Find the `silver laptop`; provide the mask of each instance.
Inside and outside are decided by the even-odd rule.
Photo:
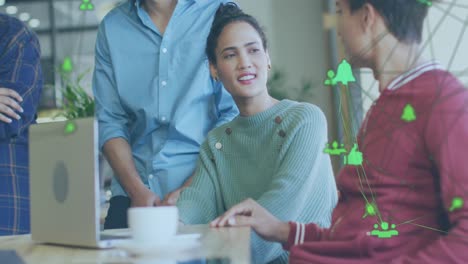
[[[97,123],[93,117],[74,120],[39,124],[31,126],[29,132],[30,152],[29,156],[30,168],[31,224],[31,235],[33,240],[39,242],[86,247],[106,248],[114,246],[117,237],[102,237],[100,230],[100,189],[98,169]]]

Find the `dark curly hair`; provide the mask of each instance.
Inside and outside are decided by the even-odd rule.
[[[245,22],[249,24],[257,31],[261,38],[264,50],[267,50],[267,41],[266,36],[263,30],[256,19],[250,15],[243,12],[234,2],[228,2],[220,5],[217,11],[209,34],[207,40],[206,49],[206,53],[209,60],[213,65],[216,65],[216,56],[215,51],[217,47],[219,37],[226,26],[232,23],[237,22]]]
[[[406,43],[420,43],[422,38],[423,23],[425,18],[427,15],[429,6],[417,0],[347,0],[350,6],[351,12],[353,12],[361,8],[364,4],[369,3],[376,9],[383,18],[390,32],[400,41]],[[428,0],[431,5],[438,0]]]

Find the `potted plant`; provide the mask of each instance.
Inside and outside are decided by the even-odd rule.
[[[71,72],[60,71],[61,78],[62,82],[62,89],[63,103],[62,110],[59,115],[64,117],[69,120],[85,117],[89,117],[94,116],[94,111],[95,105],[93,97],[87,93],[83,87],[82,88],[81,82],[86,75],[91,71],[88,70],[80,74],[73,81]]]

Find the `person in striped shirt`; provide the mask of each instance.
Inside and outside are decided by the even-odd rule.
[[[428,5],[416,1],[402,0],[337,0],[338,29],[351,63],[354,67],[370,67],[379,83],[380,95],[368,112],[355,141],[363,158],[362,164],[345,166],[338,176],[337,183],[341,194],[339,202],[333,213],[332,222],[330,228],[323,228],[313,223],[287,222],[277,218],[251,198],[241,202],[212,222],[212,226],[229,226],[250,225],[263,239],[279,242],[290,251],[290,263],[468,263],[468,206],[468,166],[465,158],[468,144],[468,90],[438,63],[420,57],[420,46],[423,23],[428,11]]]
[[[40,63],[40,47],[36,35],[21,22],[17,19],[4,14],[0,14],[0,148],[0,235],[11,235],[29,233],[30,231],[28,148],[28,127],[35,122],[37,109],[42,88],[43,79]]]

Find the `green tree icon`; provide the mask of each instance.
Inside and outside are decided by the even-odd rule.
[[[416,120],[416,114],[414,108],[409,104],[408,104],[404,107],[403,112],[403,113],[401,117],[402,120],[408,122],[412,122]]]
[[[89,1],[91,0],[82,0],[82,2],[80,6],[80,10],[85,11],[89,11],[94,9],[94,5]]]
[[[62,70],[63,72],[67,72],[67,73],[72,71],[73,70],[73,66],[71,58],[67,56],[68,57],[65,57],[63,62],[62,65]]]
[[[355,143],[353,146],[353,147],[347,156],[346,155],[344,161],[345,165],[351,165],[358,166],[362,165],[363,157],[362,152],[358,151],[358,145]]]

